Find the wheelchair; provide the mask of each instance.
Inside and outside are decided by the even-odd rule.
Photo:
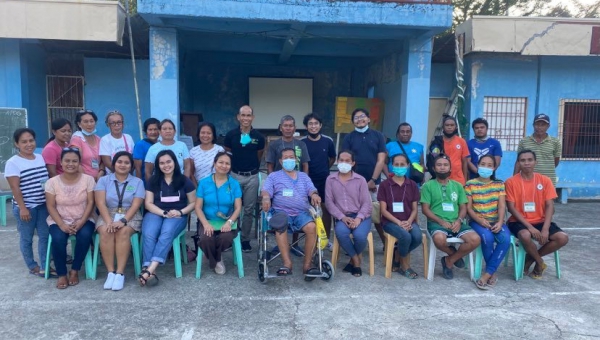
[[[261,283],[265,283],[271,279],[283,278],[287,276],[279,276],[276,272],[270,273],[269,268],[269,264],[281,255],[280,252],[272,253],[266,249],[269,249],[267,244],[269,234],[274,236],[275,231],[269,226],[269,214],[261,211],[260,222],[260,229],[258,232],[258,251],[257,255],[258,263],[258,278]],[[335,271],[331,262],[323,259],[323,251],[320,246],[321,240],[317,232],[317,243],[312,255],[312,262],[314,267],[318,269],[319,273],[309,274],[304,274],[305,281],[312,281],[318,278],[324,281],[330,281],[334,276]],[[315,209],[312,206],[309,211],[315,221],[320,217],[320,208]],[[305,234],[301,233],[297,241],[290,244],[290,247],[294,246],[305,238]],[[307,253],[305,256],[309,256]]]

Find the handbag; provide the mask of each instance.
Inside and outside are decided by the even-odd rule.
[[[424,174],[422,168],[420,164],[416,163],[418,166],[418,168],[416,167],[414,162],[410,164],[410,174],[409,178],[419,184],[423,182],[424,176]],[[397,142],[398,144],[402,150],[402,151],[407,157],[408,159],[408,155],[405,150],[402,144],[398,141]],[[420,168],[421,170],[418,169]]]

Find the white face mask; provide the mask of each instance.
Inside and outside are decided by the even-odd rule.
[[[338,163],[337,165],[339,172],[345,174],[351,171],[352,167],[351,164],[347,163]]]
[[[355,127],[355,131],[362,133],[366,132],[368,130],[369,126],[368,125],[362,128]]]

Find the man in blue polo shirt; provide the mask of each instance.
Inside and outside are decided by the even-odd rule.
[[[490,155],[494,156],[496,167],[494,168],[498,169],[500,165],[502,156],[503,154],[501,145],[498,140],[492,138],[488,138],[487,134],[489,126],[487,120],[483,118],[478,118],[471,122],[475,137],[467,142],[470,155],[470,160],[467,164],[469,169],[469,178],[472,179],[479,177],[477,167],[480,158],[485,155]]]
[[[397,140],[386,144],[387,154],[389,160],[387,168],[384,168],[384,172],[387,176],[392,170],[392,157],[398,154],[406,154],[409,159],[410,163],[419,163],[425,172],[424,152],[424,148],[422,144],[412,141],[411,142],[412,134],[412,127],[408,122],[403,122],[398,126],[396,134]],[[410,167],[407,175],[408,179],[410,176]]]
[[[370,119],[368,110],[362,108],[358,108],[353,111],[351,116],[355,129],[344,138],[341,150],[349,150],[353,152],[355,156],[355,165],[353,171],[364,177],[367,182],[371,196],[373,202],[377,202],[377,187],[380,182],[380,175],[385,167],[386,149],[386,139],[384,135],[378,131],[369,128]],[[380,224],[375,224],[376,229],[383,243],[385,243],[385,235]]]
[[[308,163],[309,169],[309,176],[318,191],[320,197],[324,199],[325,195],[325,182],[330,173],[330,167],[334,164],[336,157],[336,150],[332,138],[328,136],[321,134],[322,123],[322,119],[317,113],[311,113],[304,116],[303,123],[307,129],[308,135],[300,139],[306,144],[310,160]],[[328,238],[330,238],[331,220],[330,215],[324,207],[323,212],[323,221]],[[330,241],[327,248],[330,250],[334,247]]]
[[[243,105],[240,109],[237,115],[237,119],[241,125],[227,133],[224,142],[224,148],[232,154],[231,174],[240,184],[243,194],[243,219],[241,228],[242,232],[242,252],[248,252],[253,251],[250,242],[253,216],[258,194],[260,161],[264,152],[265,144],[265,138],[256,130],[252,128],[252,124],[254,117],[252,108],[247,105]]]

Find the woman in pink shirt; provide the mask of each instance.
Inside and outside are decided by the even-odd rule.
[[[42,156],[45,162],[50,178],[60,174],[64,171],[63,170],[60,164],[60,156],[63,148],[69,146],[72,134],[72,129],[71,122],[64,118],[58,118],[53,120],[51,124],[52,136],[46,144],[42,152]]]
[[[98,119],[95,113],[90,110],[81,110],[76,114],[75,122],[79,130],[73,134],[70,144],[79,147],[81,158],[81,166],[83,173],[93,177],[96,181],[102,176],[106,175],[105,165],[101,163],[101,158],[99,154],[100,138],[96,134],[96,124]]]

